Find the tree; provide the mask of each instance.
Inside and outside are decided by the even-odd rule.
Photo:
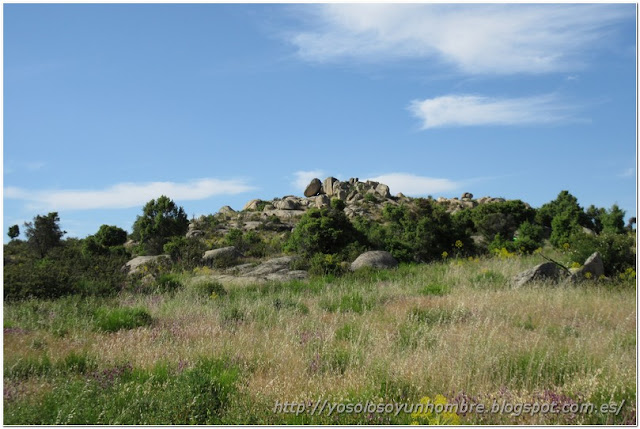
[[[619,208],[618,204],[614,204],[602,217],[601,220],[603,227],[603,232],[609,232],[613,233],[620,234],[624,233],[625,229],[625,225],[624,221],[625,211]]]
[[[176,205],[172,200],[165,196],[161,196],[156,200],[149,201],[144,207],[142,216],[138,216],[133,226],[132,239],[139,241],[141,246],[146,253],[154,255],[159,254],[163,251],[163,246],[168,242],[171,237],[184,235],[188,231],[189,220],[183,208]]]
[[[14,225],[10,227],[9,226],[8,235],[11,239],[12,240],[16,239],[20,234],[19,226],[18,225]]]
[[[127,240],[127,232],[124,230],[116,226],[102,225],[94,236],[99,244],[106,247],[110,247],[123,245]]]
[[[24,224],[26,229],[25,233],[29,244],[43,259],[51,249],[60,245],[60,241],[62,237],[67,232],[61,230],[58,224],[60,220],[57,212],[52,212],[45,216],[36,215],[33,222],[27,222]]]
[[[339,203],[334,203],[330,208],[312,208],[303,215],[291,234],[286,246],[287,250],[298,252],[308,258],[318,253],[329,254],[337,254],[343,252],[351,244],[357,245],[363,241],[363,237],[354,227],[346,216]]]

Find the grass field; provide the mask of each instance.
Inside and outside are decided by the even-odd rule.
[[[302,424],[386,424],[435,423],[488,424],[635,424],[636,390],[636,283],[617,281],[576,285],[531,284],[514,290],[508,282],[513,275],[542,261],[536,256],[502,259],[494,258],[399,266],[398,270],[357,272],[340,277],[318,277],[305,282],[216,288],[188,273],[174,276],[185,286],[171,293],[152,295],[121,295],[111,298],[70,297],[51,301],[37,300],[4,304],[4,424]],[[512,413],[443,415],[379,414],[373,413],[318,415],[273,412],[276,401],[415,403],[442,395],[448,404],[465,400],[490,407],[493,402],[550,404],[592,403],[597,407],[612,402],[624,404],[618,414],[586,413],[516,415]]]

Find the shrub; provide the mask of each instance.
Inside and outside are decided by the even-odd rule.
[[[433,295],[440,296],[449,293],[450,287],[444,284],[440,283],[431,283],[420,289],[420,293],[424,295]]]
[[[605,271],[605,275],[610,276],[624,272],[628,268],[635,268],[636,257],[635,238],[630,234],[618,234],[610,232],[604,232],[597,236],[588,235],[581,232],[571,236],[570,241],[570,249],[571,261],[582,264],[593,252],[599,252],[602,258]]]
[[[514,238],[514,248],[522,253],[528,254],[532,253],[542,245],[543,233],[542,227],[525,220],[521,225],[520,225]]]
[[[146,326],[150,325],[152,322],[152,317],[145,308],[108,308],[102,307],[95,311],[95,325],[99,330],[107,332],[115,332],[122,329],[133,329],[137,327]]]
[[[156,283],[158,287],[158,292],[162,293],[167,292],[174,292],[183,287],[182,282],[173,274],[162,274],[157,278]]]
[[[511,240],[519,225],[526,221],[533,221],[536,211],[520,200],[512,200],[487,204],[483,204],[471,209],[471,217],[476,231],[482,234],[485,238],[488,241],[494,238],[496,234],[499,234],[507,240]]]
[[[362,242],[363,238],[354,227],[343,212],[333,207],[319,209],[313,208],[309,210],[303,215],[293,231],[285,247],[286,250],[300,253],[305,257],[310,257],[317,253],[328,254],[339,254],[350,244],[356,242]]]
[[[342,263],[342,258],[337,254],[329,254],[317,253],[312,257],[310,261],[309,274],[314,275],[341,275],[346,271]]]
[[[206,249],[206,245],[199,239],[181,237],[174,237],[167,242],[163,247],[164,253],[169,255],[174,263],[180,266],[180,268],[190,270],[200,265],[202,260],[202,256]]]
[[[197,296],[213,298],[214,297],[221,297],[227,295],[227,292],[224,288],[219,282],[211,281],[206,281],[204,282],[198,282],[193,284],[192,287]]]
[[[397,259],[401,261],[415,261],[426,262],[436,260],[442,257],[443,252],[459,253],[461,254],[470,251],[473,247],[473,243],[465,231],[457,230],[451,217],[442,206],[429,199],[416,198],[412,207],[404,205],[395,206],[388,204],[383,208],[383,218],[385,222],[381,225],[371,221],[361,220],[355,221],[358,228],[365,233],[372,246],[387,250]],[[455,245],[459,240],[459,246]]]

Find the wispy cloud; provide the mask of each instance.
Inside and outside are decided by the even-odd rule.
[[[619,21],[636,19],[634,6],[601,4],[559,5],[514,5],[374,4],[325,4],[314,7],[306,20],[311,29],[289,35],[289,40],[298,50],[298,55],[305,60],[323,62],[353,59],[376,62],[405,58],[436,60],[469,74],[486,74],[541,73],[579,69],[583,66],[587,55],[610,39]]]
[[[321,181],[325,176],[325,172],[321,170],[312,170],[308,171],[296,171],[294,174],[294,179],[292,183],[296,190],[304,191],[307,186],[313,178],[319,178]]]
[[[520,125],[553,123],[572,119],[572,106],[562,102],[554,95],[549,95],[515,98],[497,98],[474,95],[447,95],[423,100],[415,100],[408,106],[412,114],[421,120],[423,129],[440,127],[463,126],[492,125]]]
[[[435,194],[452,191],[460,188],[461,184],[451,180],[443,178],[435,178],[422,176],[406,173],[397,172],[395,173],[388,173],[367,179],[388,185],[391,193],[396,194],[400,192],[409,196],[421,196],[431,194]]]
[[[95,190],[28,190],[17,187],[5,187],[4,192],[4,198],[22,200],[27,202],[30,209],[67,210],[110,209],[127,208],[141,206],[151,199],[164,195],[178,201],[197,200],[205,199],[213,196],[238,194],[256,189],[246,184],[244,180],[223,180],[208,178],[205,178],[183,183],[169,182],[123,183],[117,184],[105,189]]]
[[[631,167],[629,168],[628,168],[619,174],[617,175],[620,177],[628,178],[631,177],[635,177],[635,168]]]

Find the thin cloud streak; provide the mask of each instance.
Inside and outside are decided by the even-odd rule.
[[[392,194],[402,193],[408,196],[420,196],[432,194],[437,194],[451,191],[461,188],[461,183],[453,181],[449,179],[420,176],[408,173],[396,172],[381,175],[367,179],[388,185]]]
[[[321,181],[325,176],[325,172],[322,170],[311,170],[307,171],[297,171],[294,173],[294,179],[291,185],[297,190],[304,191],[309,183],[314,178],[319,178]]]
[[[583,5],[515,5],[377,4],[325,4],[314,7],[305,21],[311,28],[288,36],[289,42],[295,46],[299,57],[310,62],[325,62],[355,60],[381,63],[404,58],[437,61],[469,74],[510,74],[519,73],[532,74],[574,70],[583,68],[588,54],[615,35],[615,27],[623,20],[635,18],[635,11],[622,5],[591,4]]]
[[[574,120],[572,113],[573,107],[561,101],[553,94],[537,96],[516,98],[497,98],[474,95],[448,95],[422,100],[413,100],[409,106],[409,111],[416,117],[422,121],[422,129],[427,129],[439,127],[492,125],[516,125],[547,124]]]
[[[123,183],[117,184],[102,190],[28,190],[17,187],[5,187],[4,192],[5,199],[13,199],[26,201],[29,209],[68,210],[119,209],[141,206],[150,200],[165,195],[172,199],[181,201],[200,200],[219,195],[233,195],[256,189],[248,185],[243,180],[224,180],[204,178],[184,183],[169,182]]]

